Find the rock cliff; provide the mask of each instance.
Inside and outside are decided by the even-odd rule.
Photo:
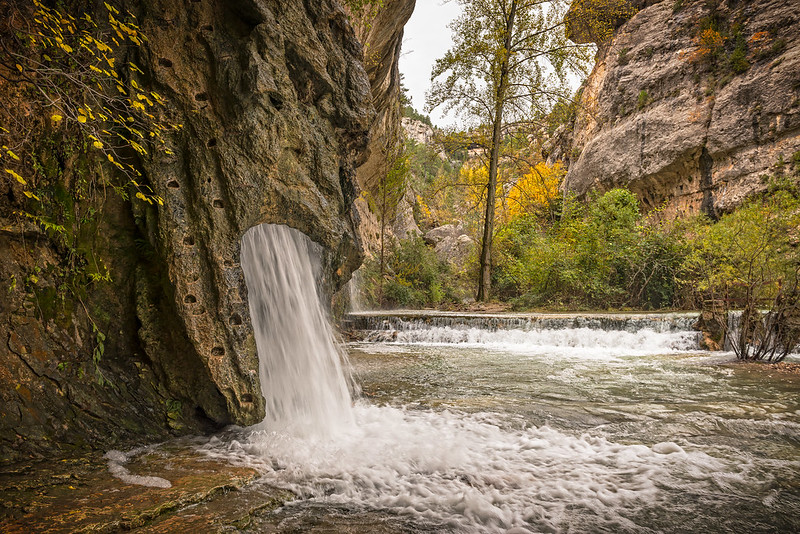
[[[240,0],[225,2],[142,0],[131,6],[149,40],[136,54],[143,71],[139,83],[160,93],[168,101],[173,120],[185,126],[168,139],[173,155],[152,156],[140,163],[146,181],[165,200],[162,208],[113,198],[105,208],[96,251],[106,259],[115,281],[93,287],[83,302],[69,302],[54,314],[43,313],[39,295],[57,291],[49,278],[40,275],[37,288],[16,287],[0,305],[2,422],[0,428],[0,461],[62,448],[107,446],[121,442],[160,439],[172,434],[200,431],[231,423],[249,425],[264,417],[255,349],[239,255],[241,235],[260,223],[286,224],[304,232],[324,248],[325,286],[332,291],[341,286],[360,263],[362,255],[353,203],[358,193],[354,170],[369,160],[368,140],[390,130],[386,113],[396,89],[396,62],[404,19],[382,18],[372,25],[373,51],[387,50],[382,67],[371,66],[345,11],[336,0],[286,2],[279,0]],[[4,259],[0,271],[3,280],[25,280],[35,268],[58,262],[59,250],[35,224],[16,228],[3,223],[0,241]],[[107,340],[95,368],[105,379],[99,381],[92,370],[96,335],[80,306],[94,310]],[[2,205],[2,223],[9,222],[13,206]],[[410,12],[414,1],[394,1]]]
[[[668,216],[704,212],[713,217],[733,208],[749,195],[765,188],[767,177],[781,172],[780,166],[800,150],[800,15],[796,0],[722,1],[667,0],[659,2],[637,2],[641,10],[618,27],[610,41],[600,43],[596,64],[583,89],[576,118],[563,156],[572,161],[563,187],[581,196],[592,190],[603,191],[619,186],[629,187],[650,208],[664,206]],[[573,38],[588,37],[579,33]]]
[[[399,60],[404,26],[413,12],[417,0],[383,0],[380,8],[372,12],[368,10],[355,24],[356,32],[365,49],[365,64],[370,81],[372,97],[377,113],[370,130],[370,135],[364,161],[357,169],[357,183],[363,193],[377,195],[380,180],[385,177],[392,163],[393,156],[402,142],[400,128],[402,113],[400,106],[400,85]],[[366,199],[360,196],[355,203],[359,216],[359,233],[368,254],[377,252],[380,247],[380,223],[370,211]]]

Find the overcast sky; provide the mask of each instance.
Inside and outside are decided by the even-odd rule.
[[[414,107],[424,114],[425,94],[430,85],[430,74],[434,61],[443,55],[451,46],[451,32],[447,26],[460,12],[460,8],[454,0],[417,0],[413,15],[405,27],[402,54],[399,65],[400,70],[404,77],[404,84],[409,90]],[[453,124],[456,117],[442,117],[439,108],[430,114],[434,124],[441,126]]]

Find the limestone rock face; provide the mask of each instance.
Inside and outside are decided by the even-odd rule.
[[[434,228],[425,233],[425,241],[434,246],[437,255],[441,260],[445,261],[462,268],[468,257],[475,245],[474,241],[464,230],[461,224],[449,224]]]
[[[365,157],[357,169],[357,183],[361,190],[376,195],[380,181],[388,172],[392,156],[401,142],[400,125],[402,114],[399,101],[400,87],[399,59],[404,27],[414,10],[416,0],[385,0],[374,15],[356,23],[356,32],[365,49],[365,64],[369,78],[372,98],[377,114],[370,127],[369,140]],[[379,248],[380,225],[362,198],[356,204],[361,222],[359,230],[368,253],[375,253]]]
[[[265,416],[240,254],[241,237],[249,228],[262,223],[285,224],[304,232],[324,249],[324,284],[330,292],[341,286],[362,260],[354,203],[358,190],[354,169],[366,161],[368,136],[377,123],[373,101],[384,102],[374,83],[385,70],[372,68],[373,86],[365,68],[364,49],[338,1],[233,0],[224,2],[199,2],[188,0],[140,0],[130,5],[148,39],[135,58],[144,73],[137,82],[165,96],[170,121],[184,125],[167,140],[174,155],[159,155],[141,163],[144,176],[165,205],[154,207],[112,199],[106,209],[99,253],[107,261],[115,280],[87,295],[85,308],[101,323],[107,335],[105,354],[96,367],[107,381],[95,380],[92,356],[95,334],[77,302],[72,315],[44,314],[22,289],[0,300],[0,401],[0,460],[62,447],[106,447],[126,440],[139,442],[231,424],[251,425]],[[36,264],[57,263],[58,252],[35,226],[18,230],[0,223],[1,277],[23,281]],[[374,37],[401,34],[403,22],[387,18]],[[41,274],[35,290],[48,295],[50,279]],[[390,58],[396,58],[399,40],[392,41]],[[398,3],[413,9],[413,1]]]
[[[406,138],[420,144],[426,145],[431,144],[434,136],[434,130],[426,124],[420,121],[408,117],[404,117],[401,124]]]
[[[396,208],[391,230],[394,236],[399,239],[408,239],[422,234],[422,233],[414,217],[414,207],[417,200],[414,192],[411,188],[407,188],[403,196],[398,203]]]
[[[571,161],[564,188],[581,196],[592,190],[604,191],[619,186],[631,188],[649,209],[664,205],[667,215],[693,214],[702,211],[714,217],[737,206],[749,195],[766,187],[764,176],[775,174],[778,161],[788,161],[800,148],[800,13],[794,0],[726,1],[715,2],[666,0],[639,4],[644,8],[617,29],[611,41],[601,44],[595,67],[584,88],[567,155]],[[722,49],[708,53],[701,34],[714,20],[724,43]],[[735,46],[741,48],[745,56],[734,57]]]
[[[355,158],[365,150],[368,130],[373,118],[368,80],[361,61],[361,48],[341,7],[332,0],[308,3],[246,0],[220,4],[156,0],[147,3],[147,24],[142,27],[150,39],[146,63],[156,87],[175,106],[184,122],[184,130],[174,138],[174,156],[149,161],[146,166],[155,191],[165,199],[165,207],[158,212],[156,238],[162,245],[168,275],[175,289],[174,302],[194,352],[223,396],[230,419],[244,425],[255,423],[263,417],[256,355],[239,255],[241,236],[250,228],[261,223],[286,224],[304,232],[326,250],[325,269],[329,289],[338,289],[362,259],[351,208],[356,193],[353,182]],[[148,335],[148,352],[160,353],[167,349]],[[168,376],[182,371],[165,367]]]

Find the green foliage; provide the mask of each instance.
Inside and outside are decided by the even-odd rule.
[[[343,0],[343,2],[350,10],[353,15],[360,18],[365,17],[374,17],[382,6],[383,8],[384,0]]]
[[[561,205],[561,219],[554,223],[527,216],[514,219],[499,229],[496,241],[496,285],[502,297],[513,300],[521,307],[562,306],[585,308],[631,307],[638,308],[658,308],[672,306],[677,299],[676,277],[685,251],[681,243],[681,235],[676,226],[641,217],[638,201],[631,191],[616,188],[584,205],[568,198]]]
[[[652,101],[648,93],[644,88],[639,93],[637,99],[637,106],[638,110],[641,110],[651,103]]]
[[[447,263],[440,261],[432,247],[428,246],[420,236],[402,240],[389,252],[386,269],[381,278],[377,259],[368,259],[363,268],[365,275],[364,293],[368,304],[373,307],[409,307],[416,308],[441,305],[444,301],[453,301],[454,297],[450,292],[453,274]]]
[[[683,265],[683,274],[686,283],[692,287],[700,304],[722,316],[734,309],[743,309],[738,336],[727,332],[735,350],[740,358],[779,361],[797,341],[787,342],[787,319],[800,319],[800,251],[797,246],[798,232],[800,225],[800,198],[795,184],[791,189],[776,185],[767,194],[753,199],[732,213],[725,215],[715,224],[707,224],[699,227],[693,239],[691,251]],[[769,310],[762,318],[760,310]],[[727,330],[726,321],[721,326]]]
[[[433,128],[432,122],[429,116],[421,113],[416,110],[411,104],[403,106],[403,116],[419,121],[423,123],[432,128]]]

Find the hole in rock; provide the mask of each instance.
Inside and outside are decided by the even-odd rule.
[[[184,298],[184,302],[187,303],[196,303],[197,301],[196,297],[193,295],[189,294]]]
[[[217,199],[213,200],[213,206],[216,208],[223,208],[224,206],[223,201],[220,199]]]
[[[212,356],[223,356],[225,353],[225,349],[222,347],[216,346],[218,347],[213,347],[211,352]]]
[[[212,138],[207,141],[207,147],[212,148],[210,147],[214,147],[217,145],[217,141],[216,138]]]
[[[253,402],[253,398],[252,395],[248,394],[244,394],[242,395],[241,395],[240,399],[242,403],[251,403]]]
[[[187,246],[193,246],[195,243],[194,238],[190,236],[188,236],[183,239],[183,244]]]
[[[172,189],[176,189],[180,188],[180,186],[179,182],[175,180],[172,180],[167,183],[167,187]]]
[[[208,94],[204,92],[203,92],[195,95],[195,100],[198,101],[207,101],[208,99]]]
[[[242,319],[240,315],[238,314],[234,314],[229,318],[229,323],[232,325],[241,325],[242,323]]]
[[[202,27],[202,30],[206,31],[213,32],[214,29],[212,25],[206,25]]]
[[[159,58],[158,63],[159,65],[164,67],[171,68],[173,65],[172,61],[168,59],[164,58]]]
[[[273,93],[269,95],[269,98],[271,103],[278,111],[282,110],[284,103],[282,96],[278,94],[274,93]]]

